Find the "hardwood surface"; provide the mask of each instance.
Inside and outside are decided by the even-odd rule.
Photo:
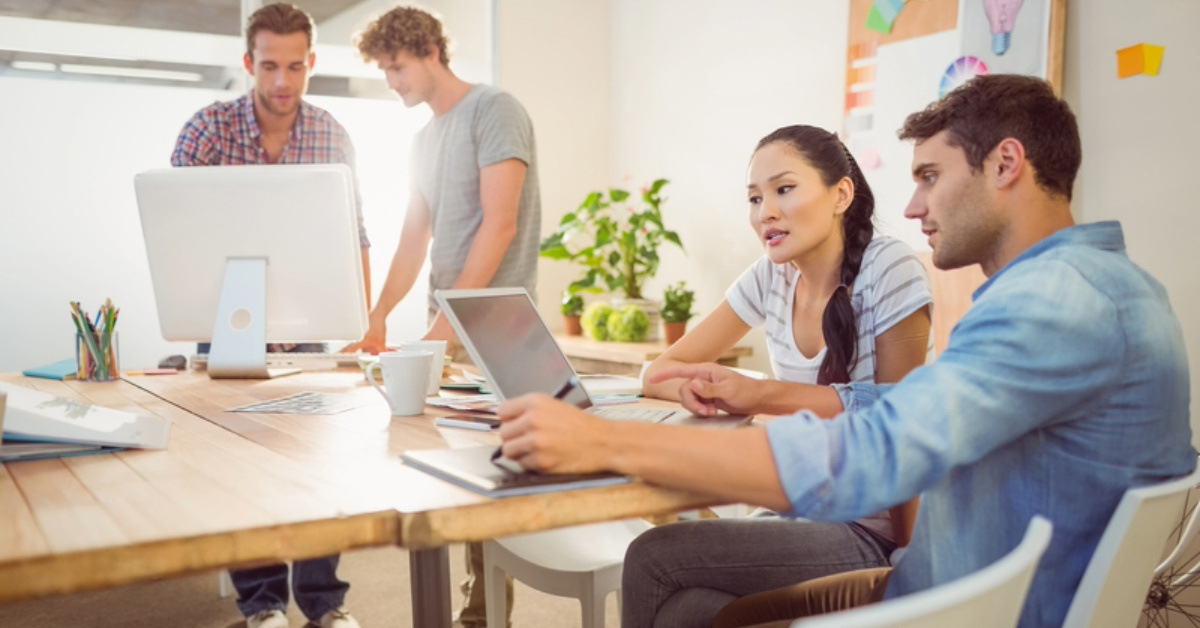
[[[354,548],[395,544],[413,550],[415,626],[449,625],[449,597],[445,545],[563,526],[644,515],[662,515],[716,504],[707,497],[656,488],[641,483],[563,493],[490,500],[402,465],[398,456],[405,450],[497,443],[495,434],[433,426],[432,416],[390,417],[384,400],[354,371],[328,371],[264,381],[212,380],[202,373],[130,378],[113,383],[64,382],[0,375],[0,380],[64,397],[172,420],[173,427],[168,450],[140,450],[0,465],[0,602],[121,585],[172,575],[326,555]],[[310,416],[227,412],[229,408],[306,391],[341,393],[361,402],[362,406],[336,415]]]
[[[645,362],[654,360],[666,350],[667,346],[662,342],[636,343],[612,342],[600,342],[584,336],[571,336],[556,334],[555,339],[577,371],[583,373],[605,373],[638,377]],[[737,367],[740,358],[752,355],[752,348],[748,346],[734,346],[723,354],[716,362],[726,366]]]

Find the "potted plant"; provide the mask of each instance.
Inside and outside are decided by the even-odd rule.
[[[568,290],[563,292],[561,306],[561,312],[564,318],[564,322],[565,334],[573,336],[578,336],[582,334],[582,329],[580,321],[580,317],[584,308],[584,302],[582,296]]]
[[[554,232],[541,241],[539,255],[550,259],[571,261],[584,267],[584,276],[567,287],[569,291],[599,293],[605,290],[619,292],[625,297],[624,303],[639,303],[651,318],[651,333],[656,335],[658,305],[643,299],[644,282],[656,274],[659,264],[658,246],[667,241],[684,250],[678,234],[664,227],[661,210],[662,199],[661,190],[669,181],[659,178],[641,191],[640,204],[632,202],[633,197],[628,191],[616,188],[591,192],[575,210],[565,215]]]
[[[660,313],[663,322],[664,336],[667,344],[671,345],[685,334],[687,322],[693,315],[692,308],[694,300],[694,292],[687,289],[685,281],[679,281],[678,283],[668,286],[663,295],[663,304]]]

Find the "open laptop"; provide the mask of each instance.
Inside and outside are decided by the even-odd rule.
[[[614,420],[632,420],[711,427],[736,427],[749,421],[751,417],[728,415],[717,417],[701,417],[682,410],[647,409],[609,406],[597,408],[554,338],[527,292],[522,288],[490,288],[467,290],[438,290],[435,297],[467,351],[489,382],[501,401],[530,393],[542,393],[560,398],[599,417]]]

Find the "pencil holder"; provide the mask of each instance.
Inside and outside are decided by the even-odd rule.
[[[85,381],[113,381],[119,378],[119,334],[115,332],[111,334],[96,332],[89,337],[82,334],[76,333],[76,345],[77,379]]]

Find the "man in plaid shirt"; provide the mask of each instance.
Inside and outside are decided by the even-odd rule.
[[[354,150],[347,132],[328,112],[302,101],[316,56],[312,53],[313,22],[307,13],[290,4],[270,4],[252,14],[246,28],[247,51],[244,57],[245,68],[254,79],[253,91],[231,102],[218,102],[197,112],[180,132],[171,160],[173,166],[331,163],[345,163],[354,169]],[[322,628],[360,628],[342,604],[349,585],[336,577],[338,555],[295,562],[292,569],[292,586],[298,607],[311,622],[307,625]],[[289,596],[287,564],[277,564],[246,570],[234,570],[229,573],[239,596],[237,603],[249,628],[288,628],[286,610]],[[367,239],[362,224],[361,201],[355,185],[364,277],[369,308],[370,292]],[[268,350],[322,351],[323,345],[269,345]]]
[[[344,163],[355,169],[355,152],[349,135],[330,113],[302,100],[315,59],[311,46],[313,26],[308,14],[289,4],[274,4],[265,7],[251,16],[247,28],[248,50],[244,58],[245,68],[255,80],[253,91],[233,101],[215,103],[197,112],[182,128],[171,157],[172,166]],[[363,271],[369,310],[371,292],[368,254],[369,242],[363,224],[361,201],[356,179],[355,188]]]

